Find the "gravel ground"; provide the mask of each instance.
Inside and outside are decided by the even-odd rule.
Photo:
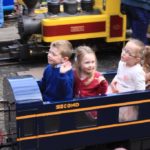
[[[106,53],[98,54],[97,59],[98,57],[98,70],[101,72],[112,70],[116,70],[117,68],[120,57],[120,51],[116,51],[116,52],[113,51],[111,52]]]

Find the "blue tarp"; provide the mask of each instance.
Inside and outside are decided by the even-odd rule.
[[[4,11],[10,11],[14,9],[14,0],[0,0],[0,27],[2,27],[4,23]]]
[[[3,0],[0,0],[0,27],[2,27],[4,22],[3,9]]]
[[[13,10],[14,8],[14,0],[3,0],[3,7],[4,11]]]
[[[3,3],[4,6],[14,5],[14,0],[4,0]]]

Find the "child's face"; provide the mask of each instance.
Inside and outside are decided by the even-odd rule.
[[[128,66],[132,66],[138,63],[140,59],[137,53],[138,53],[138,51],[139,47],[133,43],[132,42],[128,42],[124,48],[122,49],[121,58],[122,61],[126,62],[127,67]]]
[[[94,54],[86,54],[82,59],[80,63],[81,72],[86,74],[90,74],[94,72],[96,69],[96,59]]]
[[[63,63],[63,59],[64,60],[62,56],[58,50],[58,49],[54,47],[50,47],[48,54],[48,63],[54,66],[58,64],[59,64]]]

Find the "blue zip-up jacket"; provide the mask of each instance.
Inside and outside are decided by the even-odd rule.
[[[122,0],[122,3],[128,5],[141,8],[145,9],[149,11],[150,11],[150,0]]]
[[[43,96],[43,100],[46,101],[66,100],[71,100],[73,97],[73,83],[74,81],[73,76],[73,72],[74,71],[70,70],[67,72],[62,74],[61,72],[60,74],[60,67],[52,67],[51,65],[47,65],[47,67],[45,68],[42,80],[38,82],[39,86]]]

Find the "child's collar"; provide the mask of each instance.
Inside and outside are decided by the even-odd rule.
[[[60,68],[61,64],[58,64],[53,67],[55,68]]]

